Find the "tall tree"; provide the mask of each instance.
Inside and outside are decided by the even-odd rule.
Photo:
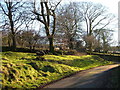
[[[106,29],[102,29],[99,34],[100,40],[101,38],[102,48],[104,52],[107,52],[109,49],[110,45],[112,42],[112,38],[113,32],[112,34],[113,30]]]
[[[86,28],[87,34],[88,37],[94,35],[94,30],[98,29],[98,35],[100,31],[100,30],[105,28],[105,27],[111,23],[114,17],[112,14],[108,13],[106,8],[100,4],[96,4],[91,2],[84,2],[80,3],[80,10],[83,15],[82,15],[84,20],[86,24]],[[92,51],[92,43],[88,43],[86,44],[90,52]]]
[[[43,2],[42,0],[40,2],[40,8],[39,6],[37,10],[36,6],[37,8],[36,0],[34,0],[33,7],[34,11],[33,9],[33,13],[36,15],[36,19],[42,23],[45,27],[47,37],[49,41],[49,48],[50,52],[52,52],[53,54],[54,50],[54,46],[53,42],[54,38],[54,34],[56,30],[55,31],[56,27],[56,12],[55,11],[57,7],[60,3],[62,0],[59,1],[55,3],[56,2],[51,2],[52,0],[49,2],[45,1],[47,2]]]
[[[15,51],[16,47],[16,33],[18,30],[23,24],[24,21],[25,23],[26,18],[25,20],[25,15],[24,15],[26,10],[22,8],[26,8],[23,6],[25,6],[25,2],[22,2],[22,0],[19,0],[19,2],[15,1],[13,2],[10,0],[5,0],[2,2],[0,2],[0,12],[2,13],[2,17],[4,17],[2,20],[4,21],[1,23],[4,23],[3,27],[4,31],[6,28],[6,24],[11,33],[12,45],[12,50]]]
[[[28,45],[31,51],[34,50],[36,45],[40,39],[40,33],[39,35],[40,31],[30,30],[26,31],[24,31],[18,34],[20,35],[16,35],[19,37],[17,39],[20,41],[17,43],[22,44],[20,45],[25,47],[25,44],[27,47]]]
[[[74,3],[70,3],[62,6],[58,9],[57,16],[57,33],[55,34],[62,36],[63,38],[63,42],[66,38],[67,42],[67,44],[70,49],[73,49],[74,47],[74,42],[76,38],[78,33],[80,32],[78,31],[81,31],[80,27],[80,23],[82,20],[81,16],[82,16],[79,11],[77,3],[73,2]]]

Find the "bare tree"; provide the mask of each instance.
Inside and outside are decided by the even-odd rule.
[[[57,16],[57,33],[55,34],[62,36],[64,41],[66,38],[68,46],[70,49],[73,49],[74,45],[74,42],[76,38],[79,31],[81,31],[80,26],[80,22],[82,21],[82,17],[80,16],[82,16],[79,11],[78,8],[78,7],[77,3],[73,2],[74,3],[71,3],[64,5],[58,9]]]
[[[98,32],[98,34],[95,35],[98,35],[101,29],[103,29],[112,22],[112,21],[114,17],[112,14],[108,13],[106,8],[100,4],[95,4],[91,2],[83,2],[81,3],[80,4],[80,10],[83,15],[82,15],[84,20],[86,24],[86,30],[87,28],[86,32],[87,30],[87,36],[91,36],[94,35],[94,30],[98,29],[97,34]],[[92,43],[89,44],[88,42],[87,45],[89,48],[91,52],[92,50],[91,51]]]
[[[54,46],[53,42],[54,38],[54,34],[56,30],[55,31],[56,27],[56,15],[55,11],[57,7],[60,3],[62,0],[61,0],[57,2],[50,2],[52,1],[49,2],[45,1],[47,2],[42,2],[42,0],[40,2],[40,7],[36,8],[37,7],[36,0],[34,0],[33,7],[34,11],[33,9],[33,13],[36,15],[36,19],[42,23],[45,27],[47,37],[49,41],[49,48],[50,52],[52,52],[53,54],[54,50]]]
[[[3,21],[0,23],[4,24],[3,23],[5,24],[3,25],[2,26],[4,30],[6,29],[6,25],[9,26],[9,29],[11,33],[12,45],[12,49],[15,50],[16,48],[16,33],[21,26],[22,26],[25,21],[25,15],[24,17],[25,12],[25,8],[23,11],[24,5],[25,7],[25,2],[21,2],[22,0],[18,2],[16,1],[12,2],[11,0],[5,0],[2,2],[0,2],[0,12],[2,13],[2,17],[4,17]]]
[[[30,46],[29,47],[32,52],[32,48],[34,50],[36,45],[38,42],[40,38],[40,33],[39,35],[40,31],[30,30],[26,31],[24,31],[18,35],[16,36],[18,36],[17,40],[18,38],[18,43],[21,44],[22,47],[24,44],[24,48],[26,46]]]
[[[113,30],[105,29],[103,29],[101,30],[99,35],[101,40],[102,46],[103,51],[106,52],[108,51],[112,42],[112,38],[113,32],[112,34]]]

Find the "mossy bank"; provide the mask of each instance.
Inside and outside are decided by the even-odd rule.
[[[65,76],[81,70],[85,70],[90,68],[99,66],[103,65],[112,64],[112,62],[108,61],[106,61],[103,59],[95,55],[78,56],[66,55],[58,55],[60,56],[54,55],[48,55],[42,56],[46,59],[44,60],[39,60],[36,55],[35,53],[28,53],[18,52],[14,52],[8,51],[10,52],[5,52],[1,53],[2,57],[2,77],[2,87],[3,89],[12,88],[27,89],[31,89],[36,88],[40,86],[50,82],[61,78]]]

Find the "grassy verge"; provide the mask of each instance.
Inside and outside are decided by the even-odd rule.
[[[15,52],[7,51],[9,52],[5,52],[1,53],[2,55],[2,72],[3,70],[2,77],[2,83],[3,89],[12,88],[28,89],[32,89],[38,87],[42,85],[50,82],[56,80],[73,73],[81,70],[85,70],[90,68],[103,65],[112,64],[112,62],[108,61],[106,61],[103,59],[95,55],[78,56],[64,55],[58,55],[60,56],[52,55],[48,55],[42,56],[46,59],[43,61],[41,61],[36,58],[37,57],[35,53],[31,53]]]

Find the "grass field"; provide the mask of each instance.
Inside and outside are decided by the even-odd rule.
[[[3,52],[1,53],[2,57],[2,72],[3,70],[2,77],[2,85],[4,89],[11,88],[29,89],[35,88],[47,83],[61,78],[65,76],[81,70],[85,70],[90,68],[99,66],[103,65],[112,64],[112,62],[106,61],[103,59],[95,55],[78,56],[66,55],[58,55],[60,56],[54,55],[48,55],[42,56],[46,59],[44,60],[39,60],[36,55],[35,53],[31,53],[15,52],[7,51],[9,52]]]

